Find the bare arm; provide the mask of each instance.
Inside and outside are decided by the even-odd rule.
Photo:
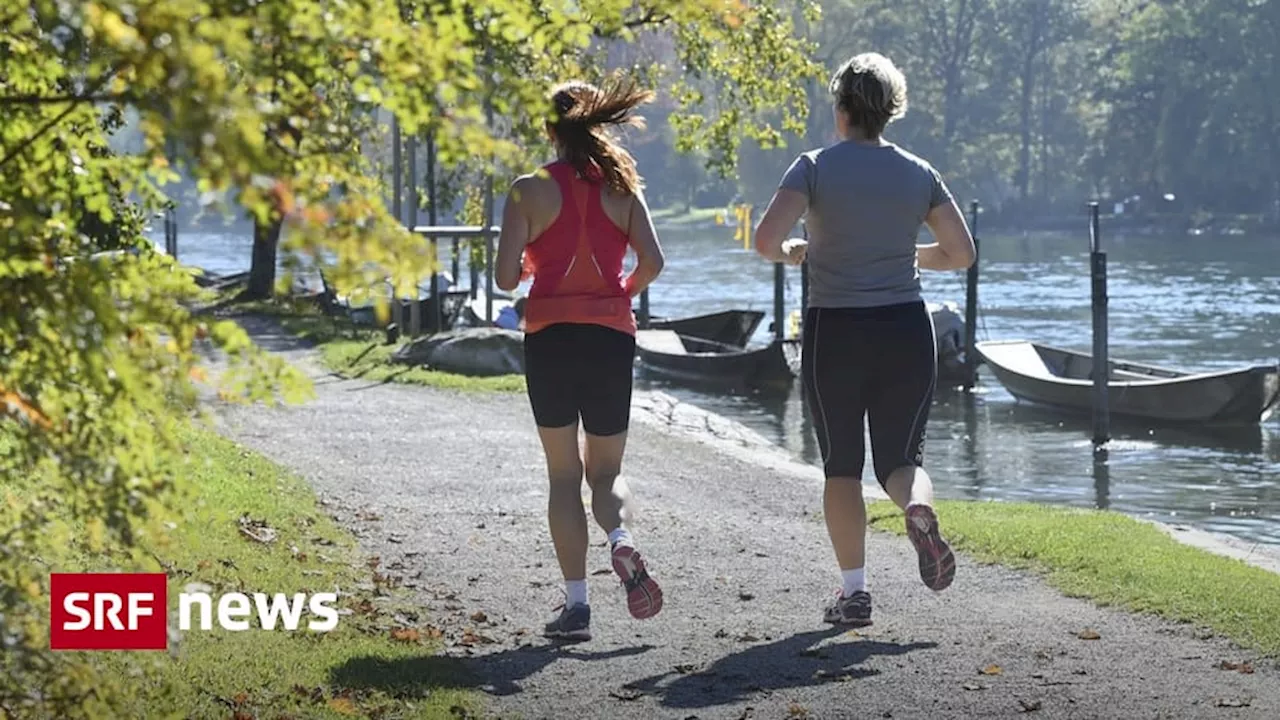
[[[924,219],[937,241],[933,244],[917,246],[919,267],[931,270],[950,270],[965,269],[971,266],[977,257],[974,242],[963,216],[953,200],[934,207]]]
[[[624,281],[624,287],[631,298],[636,297],[659,276],[666,262],[644,196],[640,191],[632,198],[627,231],[630,245],[637,255],[637,266]]]
[[[528,200],[530,189],[530,180],[524,177],[517,179],[508,195],[504,208],[498,246],[494,280],[498,287],[505,291],[512,291],[519,285],[522,267],[523,252],[530,239],[530,224],[523,200]]]
[[[771,200],[755,231],[755,248],[760,255],[773,262],[785,262],[789,259],[782,249],[787,236],[806,211],[808,203],[806,196],[799,192],[787,189],[779,189]]]

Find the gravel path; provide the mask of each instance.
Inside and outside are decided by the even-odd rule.
[[[259,322],[244,322],[261,344],[285,354],[316,379],[317,400],[287,409],[220,407],[221,431],[305,476],[336,517],[359,537],[362,547],[411,587],[448,641],[448,653],[466,658],[481,680],[493,714],[505,718],[1041,718],[1280,718],[1280,672],[1273,661],[1257,661],[1252,673],[1221,670],[1219,663],[1249,660],[1249,654],[1195,629],[1100,608],[1059,594],[1029,575],[960,559],[956,583],[942,594],[931,593],[917,578],[914,554],[903,537],[871,533],[868,576],[875,603],[875,626],[844,634],[821,623],[820,610],[839,580],[821,519],[816,473],[751,449],[724,453],[716,444],[750,442],[741,437],[710,443],[648,423],[634,423],[624,470],[640,502],[634,533],[666,593],[666,604],[659,617],[639,623],[628,617],[621,588],[609,571],[604,534],[594,528],[590,567],[594,641],[561,649],[545,643],[538,632],[563,596],[545,521],[545,469],[524,397],[471,395],[329,377],[306,351]],[[1096,630],[1099,640],[1079,639],[1084,629]],[[639,406],[663,405],[647,397]]]

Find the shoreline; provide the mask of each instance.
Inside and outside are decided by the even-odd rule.
[[[775,470],[818,484],[824,482],[820,468],[797,460],[784,450],[738,421],[675,398],[660,391],[639,391],[634,394],[632,418],[670,433],[688,437],[745,461]],[[1251,566],[1280,575],[1280,548],[1180,524],[1170,524],[1116,511],[1110,511],[1156,527],[1179,543],[1224,557],[1239,560]],[[877,484],[863,480],[863,493],[868,501],[888,501],[888,497]],[[956,500],[960,502],[976,503],[985,502],[998,503],[1003,501]]]

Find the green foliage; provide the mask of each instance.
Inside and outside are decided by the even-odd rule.
[[[283,224],[283,247],[303,260],[324,266],[331,288],[343,295],[390,277],[402,293],[432,269],[424,240],[406,231],[388,211],[379,166],[377,112],[392,112],[407,133],[433,136],[444,178],[527,172],[532,152],[539,149],[551,82],[598,73],[599,51],[645,33],[673,38],[680,67],[723,86],[714,106],[687,92],[679,112],[691,115],[680,138],[687,147],[706,147],[713,166],[730,167],[739,137],[776,138],[775,120],[793,128],[804,113],[796,78],[813,70],[779,11],[734,0],[556,0],[534,3],[523,0],[353,0],[348,2],[213,0],[35,0],[0,7],[0,199],[0,469],[4,532],[0,536],[0,707],[6,715],[121,716],[122,692],[81,655],[47,652],[47,572],[62,565],[72,544],[99,570],[147,567],[143,551],[172,515],[187,469],[173,462],[181,418],[195,407],[204,351],[218,348],[231,362],[215,383],[223,398],[252,400],[302,397],[306,385],[300,374],[261,354],[234,323],[205,321],[189,309],[206,300],[187,271],[150,249],[143,223],[166,206],[163,186],[177,179],[176,162],[194,178],[203,199],[226,198],[266,228]],[[109,153],[106,140],[128,110],[139,132],[127,155]],[[643,62],[637,70],[657,76],[664,62]]]

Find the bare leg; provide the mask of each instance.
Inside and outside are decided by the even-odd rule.
[[[841,570],[851,570],[864,567],[865,562],[866,512],[860,477],[828,477],[825,482],[824,497],[824,514],[829,536]]]
[[[578,453],[578,426],[575,424],[559,428],[537,428],[546,456],[550,488],[548,507],[548,517],[551,534],[563,576],[567,581],[584,580],[586,576],[586,556],[588,544],[588,533],[581,493],[583,465]]]
[[[903,466],[892,471],[885,484],[887,493],[895,504],[904,509],[910,504],[932,505],[934,500],[933,485],[929,476],[923,468],[915,466]]]
[[[627,483],[619,476],[628,433],[624,432],[609,436],[586,435],[586,480],[592,491],[592,508],[595,520],[607,534],[619,528],[628,520],[628,512],[631,496]]]

